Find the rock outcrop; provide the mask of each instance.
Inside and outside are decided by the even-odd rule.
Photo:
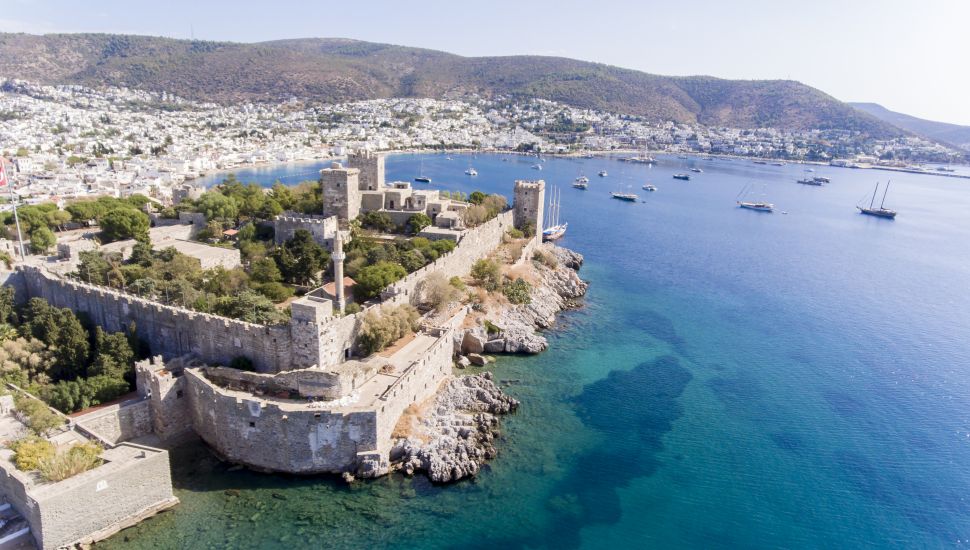
[[[461,353],[512,353],[535,354],[545,350],[548,346],[547,339],[535,330],[549,328],[554,324],[556,313],[577,306],[576,300],[586,294],[588,283],[579,278],[577,271],[583,263],[583,255],[548,243],[538,249],[556,260],[553,267],[542,262],[532,262],[537,281],[533,285],[530,304],[509,305],[488,318],[489,322],[500,330],[489,335],[484,327],[478,326],[465,330],[461,337]]]
[[[498,435],[498,415],[514,411],[518,406],[518,401],[504,393],[494,382],[491,373],[486,372],[476,375],[459,377],[447,381],[438,392],[429,411],[418,418],[411,427],[411,435],[395,441],[391,456],[397,468],[409,475],[424,471],[434,483],[447,483],[476,475],[484,462],[495,457],[496,451],[493,442]]]

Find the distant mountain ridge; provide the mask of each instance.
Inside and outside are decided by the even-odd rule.
[[[75,83],[90,86],[112,85],[171,92],[188,98],[224,102],[277,100],[292,97],[331,102],[394,97],[440,97],[474,92],[485,96],[538,97],[576,106],[644,117],[651,120],[745,128],[770,127],[793,130],[842,129],[862,131],[880,139],[903,134],[898,128],[859,111],[814,88],[792,81],[771,80],[749,81],[719,79],[707,76],[670,77],[571,59],[539,56],[467,57],[431,50],[332,38],[293,39],[250,44],[104,34],[66,34],[36,35],[0,33],[0,75],[49,84]]]
[[[966,126],[923,119],[890,110],[876,103],[848,103],[853,107],[888,123],[903,129],[939,142],[970,151],[970,126]]]

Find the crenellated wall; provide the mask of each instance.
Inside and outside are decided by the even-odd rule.
[[[166,305],[113,290],[59,277],[43,269],[29,266],[24,268],[28,296],[42,298],[52,305],[86,313],[93,323],[110,332],[124,331],[134,324],[137,335],[148,343],[152,351],[167,357],[179,357],[193,355],[207,362],[227,364],[240,355],[249,357],[260,371],[273,372],[312,365],[293,365],[291,327],[296,330],[307,329],[304,325],[263,326]]]
[[[274,242],[278,245],[291,238],[297,230],[303,229],[311,233],[315,242],[331,251],[333,247],[333,240],[338,227],[338,221],[337,217],[281,215],[276,217],[273,222],[274,230]]]

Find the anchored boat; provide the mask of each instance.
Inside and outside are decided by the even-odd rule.
[[[611,197],[619,200],[631,202],[635,202],[638,200],[638,196],[636,194],[632,193],[611,192]]]
[[[736,200],[738,207],[763,212],[773,212],[774,208],[774,204],[768,202],[763,200],[761,201],[752,201],[746,200],[751,190],[751,185],[749,184],[744,187],[738,195],[738,199]]]
[[[894,219],[898,212],[885,208],[884,205],[890,182],[887,182],[880,206],[878,208],[874,207],[874,200],[880,184],[877,181],[870,203],[868,207],[857,206],[857,209],[862,213],[867,215],[889,219]]]
[[[556,240],[564,236],[569,223],[560,223],[559,217],[560,215],[560,208],[561,194],[557,188],[553,187],[547,211],[551,225],[542,231],[542,240],[547,241]]]
[[[691,178],[689,174],[685,174],[682,173],[678,174],[674,174],[672,177],[675,179],[689,181]]]

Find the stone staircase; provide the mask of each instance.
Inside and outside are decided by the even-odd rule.
[[[21,516],[9,503],[3,502],[0,506],[0,550],[14,550],[31,549],[35,548],[34,540],[30,535],[30,527],[26,519]]]

